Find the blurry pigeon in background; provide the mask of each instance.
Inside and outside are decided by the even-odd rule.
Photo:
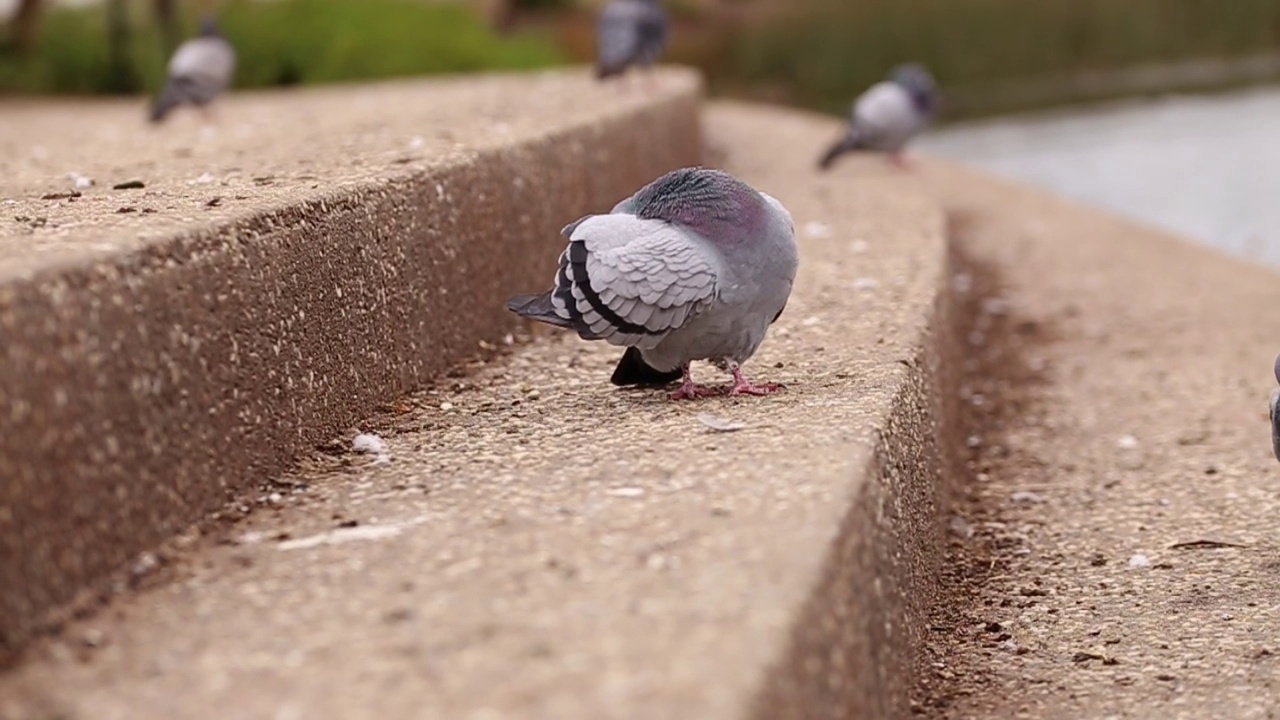
[[[151,122],[160,122],[173,109],[185,103],[204,108],[230,85],[235,68],[236,55],[233,47],[220,33],[212,17],[206,17],[202,20],[199,35],[179,46],[170,60],[166,85],[151,109]]]
[[[1272,434],[1273,452],[1278,460],[1280,460],[1280,387],[1272,392],[1269,409]],[[1280,356],[1277,356],[1273,370],[1278,383],[1280,383]]]
[[[657,61],[665,47],[667,39],[667,14],[657,0],[610,0],[600,11],[597,28],[597,56],[596,75],[601,79],[624,73],[631,66],[636,65],[647,68]]]
[[[820,169],[829,169],[838,157],[848,152],[865,151],[889,153],[895,163],[902,164],[901,152],[908,142],[926,128],[932,118],[937,101],[935,80],[922,65],[908,64],[897,67],[888,79],[872,86],[855,101],[850,124],[844,137],[829,149],[820,161]]]
[[[561,230],[570,242],[560,258],[553,289],[547,293],[512,297],[507,308],[524,317],[576,331],[581,338],[628,347],[610,379],[616,385],[651,385],[683,380],[671,399],[695,398],[719,392],[693,383],[689,366],[693,360],[709,360],[734,376],[729,395],[765,395],[780,388],[775,384],[754,384],[744,377],[740,366],[755,353],[771,324],[779,318],[790,294],[799,263],[792,216],[778,201],[720,170],[688,168],[669,172],[616,205],[609,215],[587,215]]]

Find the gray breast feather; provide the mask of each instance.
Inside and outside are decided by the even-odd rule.
[[[572,323],[585,339],[602,339],[614,345],[650,348],[701,312],[715,299],[718,276],[718,262],[701,239],[663,221],[649,220],[623,214],[589,216],[568,227],[570,243],[562,255],[551,302],[556,314]]]

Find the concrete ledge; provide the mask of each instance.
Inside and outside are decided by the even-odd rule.
[[[356,457],[315,456],[284,478],[292,488],[269,512],[253,512],[220,543],[208,542],[178,564],[176,580],[119,600],[115,611],[75,623],[0,684],[0,694],[21,699],[12,718],[52,715],[151,718],[222,716],[524,718],[899,718],[908,716],[926,609],[935,598],[938,491],[953,459],[948,433],[956,363],[944,213],[913,176],[872,158],[853,160],[829,175],[814,172],[812,161],[839,128],[834,120],[747,105],[715,104],[706,117],[707,139],[718,163],[779,198],[793,211],[801,241],[801,273],[791,303],[747,372],[789,386],[776,397],[672,403],[660,392],[615,390],[606,381],[618,350],[558,334],[517,337],[515,353],[474,363],[469,374],[441,383],[360,424],[386,438],[390,462],[375,465]],[[495,290],[542,288],[545,276],[495,278]],[[604,211],[633,187],[591,196],[589,210]],[[745,426],[736,433],[711,432],[703,414]],[[552,228],[581,212],[576,205],[541,223]],[[98,643],[86,661],[77,640],[86,636]],[[715,381],[713,368],[698,367],[702,380]],[[555,257],[549,232],[543,259]]]
[[[829,175],[794,184],[818,201],[819,216],[840,216],[844,221],[824,231],[810,219],[806,260],[839,264],[841,279],[827,277],[825,312],[800,322],[805,326],[818,317],[847,335],[819,348],[836,367],[877,368],[859,382],[875,386],[869,414],[830,413],[829,422],[849,424],[843,430],[854,437],[849,467],[820,480],[845,492],[840,514],[827,517],[827,542],[805,552],[823,561],[792,580],[809,591],[806,600],[791,609],[790,637],[766,673],[749,715],[759,720],[825,718],[903,718],[912,714],[924,656],[928,620],[943,592],[936,573],[941,547],[939,515],[949,481],[961,472],[961,454],[955,433],[964,324],[950,288],[953,271],[945,214],[915,177],[888,172],[877,159],[847,162]],[[840,132],[839,126],[801,114],[721,102],[711,113],[711,138],[720,138],[730,160],[749,165],[756,139],[781,131],[790,136],[783,146],[804,174],[826,138]],[[860,291],[875,298],[858,324],[846,319],[858,311]]]
[[[598,86],[577,72],[416,83],[232,98],[217,129],[201,130],[190,120],[153,132],[133,104],[109,103],[69,107],[17,106],[0,121],[6,215],[17,219],[0,239],[0,650],[14,651],[38,627],[44,614],[254,483],[277,476],[302,453],[339,434],[382,402],[402,396],[514,327],[502,303],[512,288],[541,286],[553,272],[555,233],[565,219],[607,205],[663,171],[699,160],[698,79],[687,72],[663,72],[659,89],[644,97]],[[92,176],[97,185],[68,200],[65,172]],[[143,189],[113,189],[114,184],[143,179]],[[39,147],[42,137],[58,137],[66,146]]]
[[[946,596],[937,572],[941,556],[940,517],[949,484],[961,467],[954,422],[960,353],[948,274],[940,274],[933,308],[912,331],[917,353],[896,359],[904,368],[891,404],[882,421],[875,423],[876,436],[871,457],[851,474],[852,502],[826,555],[821,573],[812,584],[812,594],[794,616],[790,646],[768,675],[752,716],[757,720],[826,718],[889,719],[907,717],[917,710],[920,681],[928,671],[924,667],[929,619]]]

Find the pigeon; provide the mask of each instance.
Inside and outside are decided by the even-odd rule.
[[[682,380],[672,399],[690,399],[718,394],[724,391],[693,384],[689,363],[707,359],[733,376],[730,395],[766,395],[782,388],[776,383],[755,384],[744,377],[741,366],[756,352],[770,325],[780,317],[790,295],[799,263],[792,216],[777,200],[720,170],[695,167],[670,171],[617,204],[609,214],[584,216],[560,231],[569,243],[560,256],[553,289],[538,295],[521,295],[511,298],[506,307],[525,318],[576,331],[581,338],[627,347],[610,380],[618,386],[663,384]]]
[[[599,12],[597,30],[597,54],[596,75],[600,79],[622,74],[630,67],[635,65],[647,68],[657,61],[665,47],[667,39],[667,14],[657,0],[611,0]]]
[[[151,122],[160,122],[175,108],[187,102],[203,109],[229,86],[235,69],[236,55],[234,48],[220,33],[212,17],[205,17],[202,21],[199,35],[181,44],[170,60],[166,85],[151,109]]]
[[[1278,460],[1280,460],[1280,389],[1274,389],[1271,396],[1269,408],[1272,436],[1273,452]],[[1274,373],[1278,383],[1280,383],[1280,356],[1277,356],[1274,366]]]
[[[822,170],[829,169],[838,157],[848,152],[867,151],[888,153],[895,163],[902,164],[901,152],[908,142],[928,126],[937,105],[935,82],[930,73],[920,64],[907,64],[896,67],[889,78],[874,85],[861,95],[853,104],[851,121],[844,137],[831,147],[821,159],[819,165]]]

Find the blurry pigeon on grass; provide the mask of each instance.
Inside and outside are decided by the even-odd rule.
[[[668,21],[666,13],[658,0],[610,0],[601,10],[598,17],[597,34],[597,54],[596,75],[600,79],[623,74],[630,66],[650,67],[656,62],[665,48],[668,32]]]
[[[160,122],[174,109],[183,104],[192,104],[206,111],[208,105],[230,85],[236,65],[236,54],[234,48],[220,33],[213,18],[207,17],[202,20],[199,35],[181,44],[170,60],[166,85],[151,109],[151,122]]]
[[[756,351],[771,324],[779,318],[790,294],[799,263],[792,216],[778,201],[724,172],[701,168],[687,168],[667,173],[616,205],[609,215],[587,215],[561,230],[569,244],[560,257],[553,289],[543,294],[512,297],[507,308],[524,317],[575,331],[583,338],[627,347],[610,380],[616,385],[656,385],[682,380],[672,399],[691,399],[723,392],[694,384],[689,363],[706,359],[732,374],[731,395],[765,395],[781,388],[777,384],[756,384],[744,378],[741,367]]]
[[[903,165],[902,152],[908,142],[925,129],[931,120],[937,104],[935,80],[922,65],[908,64],[897,67],[888,79],[875,84],[860,96],[853,105],[851,121],[844,136],[824,154],[819,163],[821,169],[828,170],[839,156],[850,152],[865,151],[887,153],[895,164]]]
[[[1272,437],[1273,451],[1278,461],[1280,459],[1280,387],[1273,390],[1270,401],[1269,410]],[[1276,357],[1273,370],[1278,383],[1280,383],[1280,356]]]

